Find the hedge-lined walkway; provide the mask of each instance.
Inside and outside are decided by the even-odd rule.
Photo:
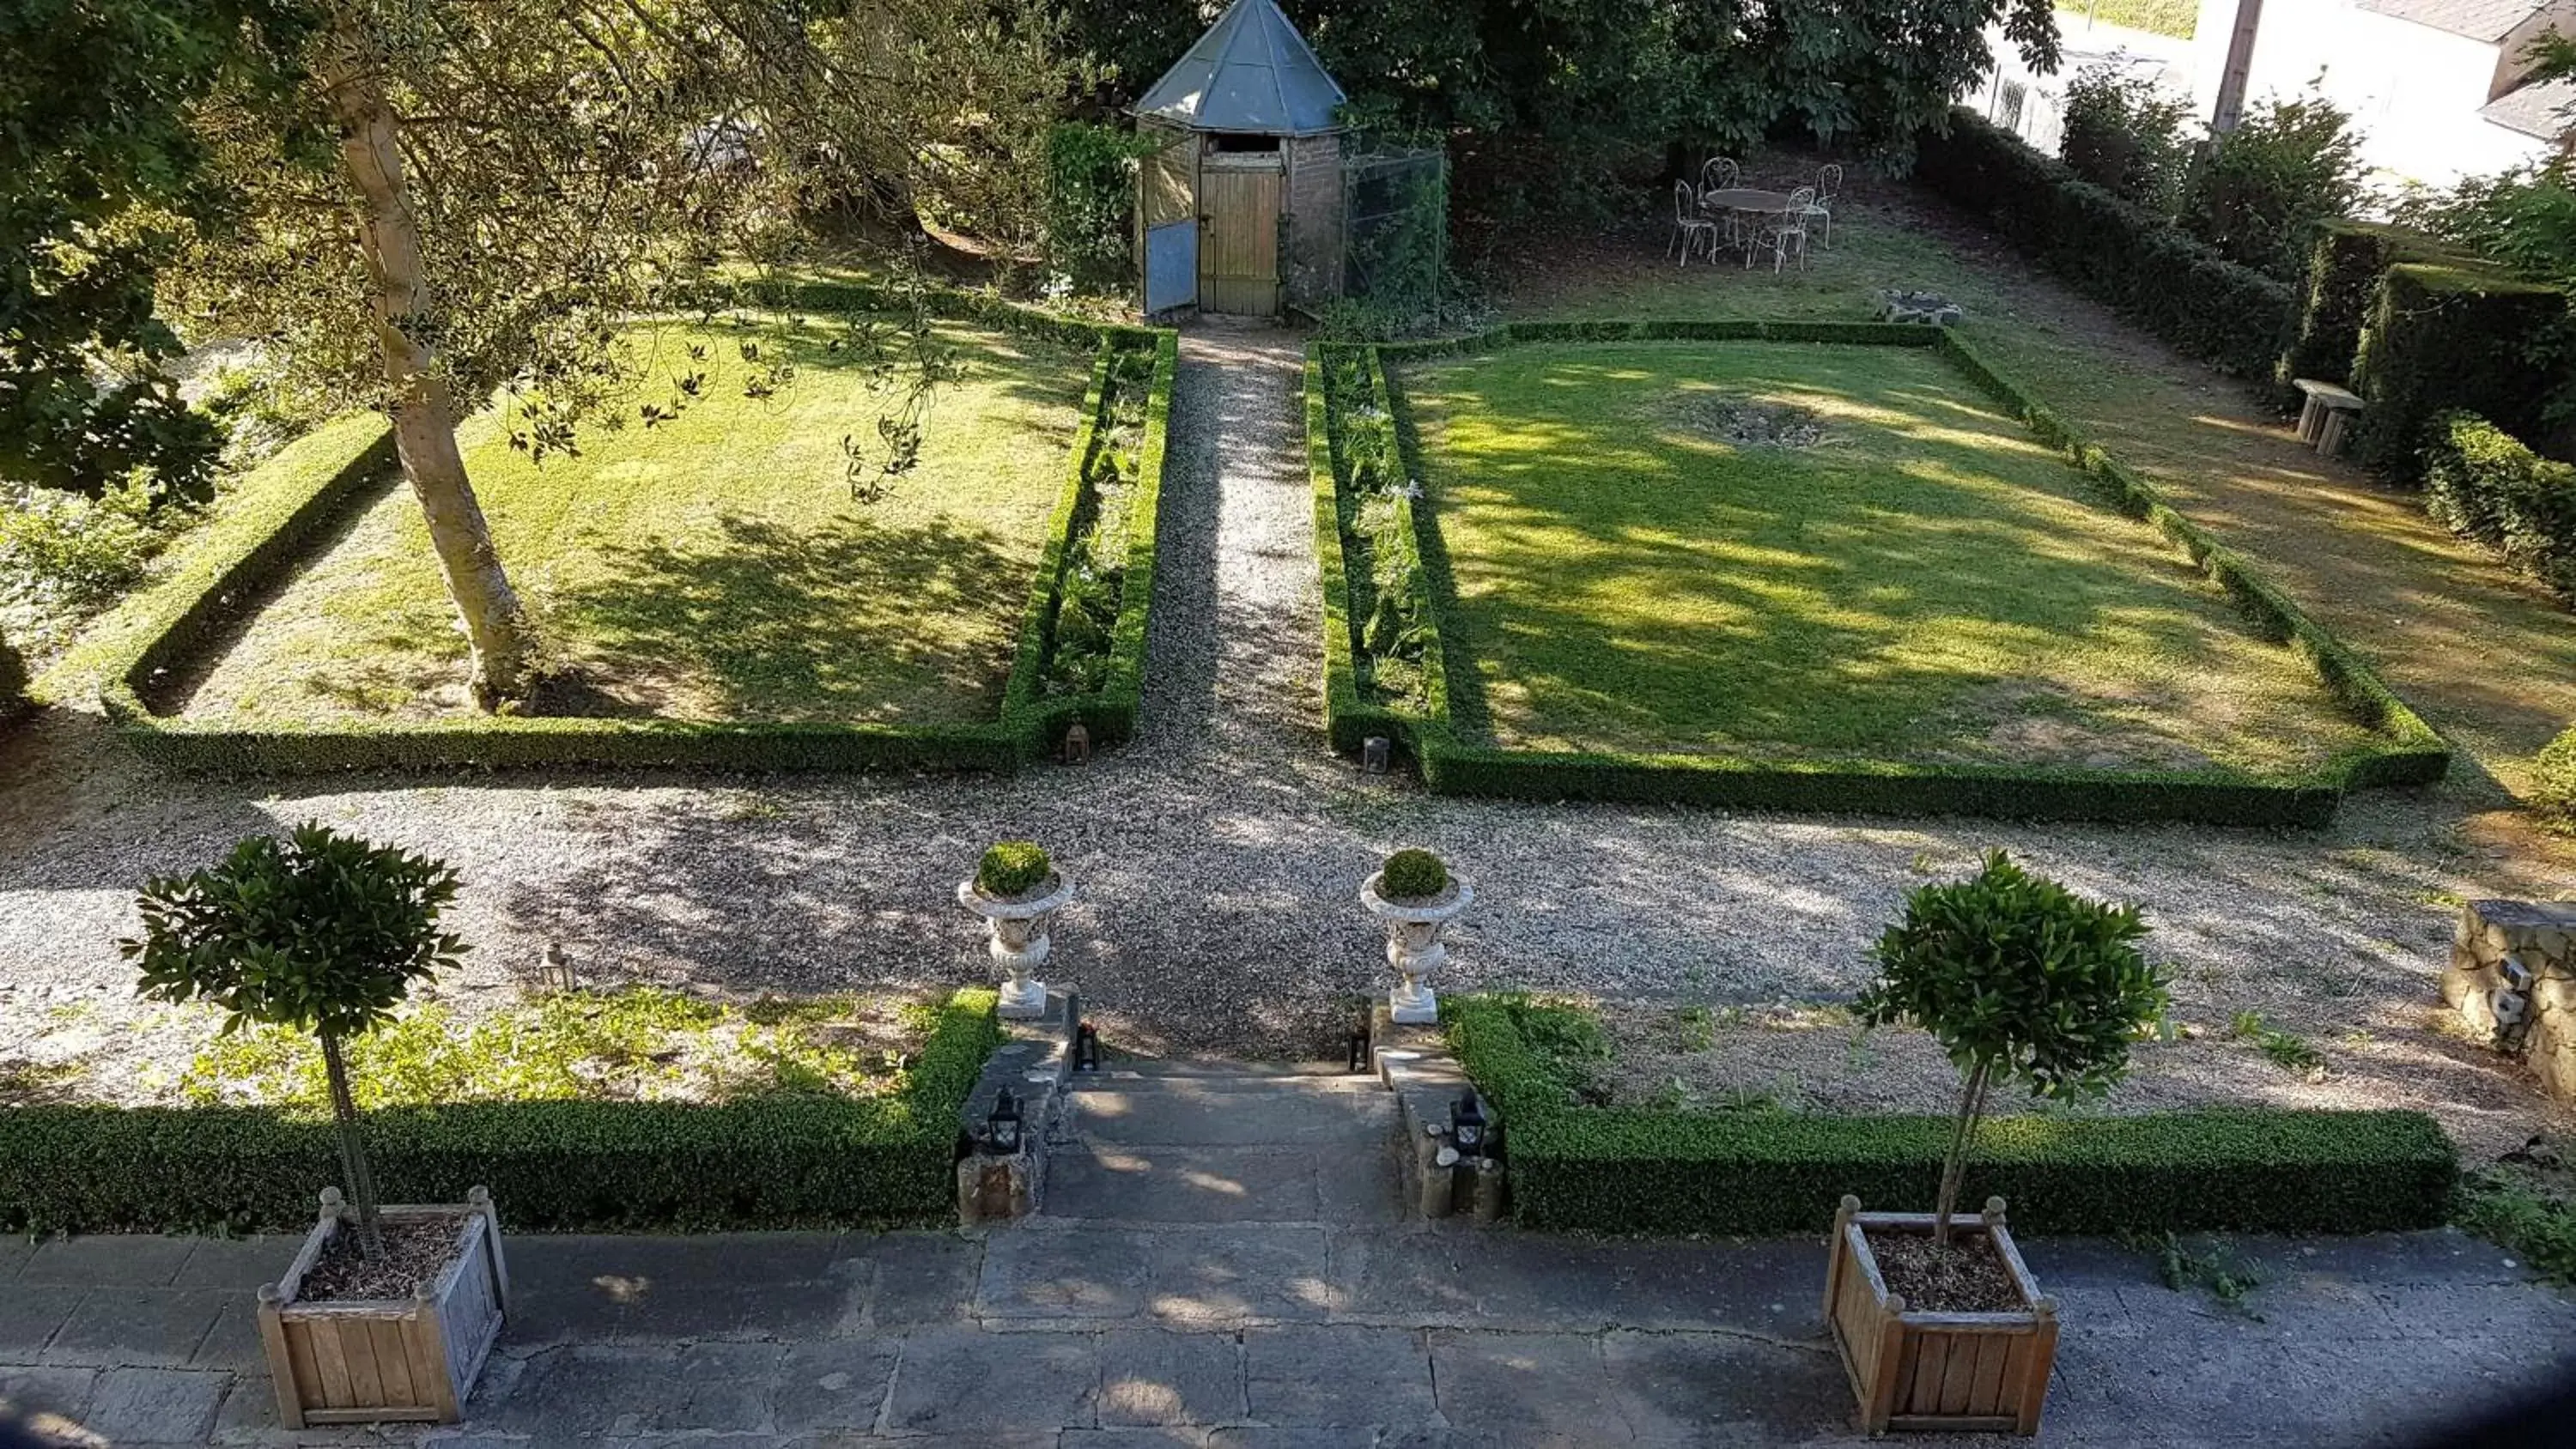
[[[1921,188],[1863,179],[1837,211],[1831,251],[1818,250],[1803,275],[1676,268],[1654,252],[1668,223],[1641,224],[1626,233],[1520,247],[1505,308],[1511,317],[1867,317],[1883,287],[1934,289],[1964,304],[1974,344],[2041,390],[2077,427],[2170,492],[2176,505],[2244,553],[2331,631],[2365,653],[2406,699],[2475,758],[2448,787],[2462,816],[2476,817],[2525,784],[2530,757],[2576,718],[2576,621],[2541,588],[2425,517],[2419,493],[2387,487],[2346,461],[2321,458],[2242,384],[2183,358],[2035,269],[2006,245]],[[2570,849],[2506,815],[2472,820],[2474,837],[2519,855],[2568,861]]]
[[[1815,1241],[1588,1242],[1537,1234],[1288,1224],[1137,1227],[1029,1226],[977,1238],[938,1234],[512,1238],[513,1319],[460,1429],[291,1434],[279,1430],[249,1311],[252,1289],[292,1253],[289,1241],[105,1238],[0,1246],[0,1400],[78,1421],[115,1445],[456,1444],[689,1443],[728,1433],[762,1444],[997,1449],[1296,1449],[1397,1443],[1435,1449],[1868,1443],[1849,1432],[1850,1397],[1818,1313],[1824,1255]],[[2493,1248],[2444,1232],[2297,1243],[2247,1239],[2230,1252],[2262,1282],[2241,1308],[2161,1285],[2150,1256],[2089,1239],[2029,1240],[2024,1250],[2065,1323],[2040,1445],[2130,1446],[2403,1443],[2431,1424],[2550,1386],[2547,1365],[2576,1351],[2576,1297],[2532,1285]]]

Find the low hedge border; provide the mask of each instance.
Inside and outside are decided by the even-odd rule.
[[[2115,308],[2177,348],[2233,375],[2268,381],[2300,316],[2300,297],[2290,285],[2257,270],[2236,264],[2164,219],[2076,176],[2072,169],[1966,109],[1954,109],[1943,128],[1920,136],[1916,173],[1931,188],[1986,220],[2077,289]]]
[[[1671,1113],[1572,1105],[1542,1069],[1505,1010],[1482,998],[1452,998],[1446,1011],[1451,1047],[1476,1086],[1500,1109],[1513,1215],[1525,1227],[1614,1233],[1755,1235],[1815,1232],[1826,1228],[1843,1193],[1888,1211],[1927,1206],[1934,1196],[1952,1120],[1933,1116],[1824,1116],[1775,1112]],[[2411,1110],[2342,1112],[2248,1108],[2124,1117],[2001,1117],[1982,1122],[1967,1174],[1966,1201],[1998,1193],[2011,1201],[2014,1226],[2025,1231],[2098,1234],[2175,1231],[2355,1233],[2434,1227],[2447,1220],[2458,1172],[2455,1150],[2432,1118]]]
[[[1530,751],[1479,745],[1462,738],[1445,673],[1463,662],[1441,660],[1424,712],[1391,709],[1363,698],[1342,518],[1347,460],[1333,457],[1333,402],[1325,381],[1345,345],[1318,344],[1308,354],[1308,457],[1325,591],[1326,722],[1335,747],[1352,751],[1366,735],[1385,735],[1410,749],[1434,793],[1538,799],[1581,798],[1834,813],[1941,814],[2126,821],[2177,820],[2248,826],[2323,826],[2352,788],[2431,783],[2447,772],[2450,749],[2364,662],[2228,550],[2170,506],[2152,484],[2090,443],[1952,332],[1897,323],[1643,322],[1517,323],[1454,340],[1363,347],[1372,405],[1399,416],[1403,398],[1386,382],[1386,360],[1442,356],[1534,341],[1759,340],[1934,348],[2100,487],[2111,505],[2156,527],[2223,589],[2264,635],[2298,650],[2343,707],[2383,737],[2377,748],[2341,757],[2309,775],[2270,780],[2221,769],[2173,772],[1870,761],[1788,762],[1687,754]],[[1426,615],[1436,636],[1440,607],[1454,595],[1434,509],[1417,508],[1414,515],[1430,594]],[[1421,477],[1412,465],[1392,476]]]
[[[29,676],[23,658],[4,633],[0,633],[0,724],[4,724],[13,718],[29,703],[27,695]]]
[[[489,1184],[510,1229],[720,1229],[932,1224],[953,1219],[959,1112],[1001,1036],[991,989],[963,989],[950,997],[902,1093],[881,1099],[780,1096],[710,1106],[672,1103],[551,1101],[386,1109],[365,1113],[362,1129],[382,1196],[389,1202],[459,1202],[472,1185]],[[0,1109],[0,1228],[16,1231],[298,1230],[309,1224],[317,1191],[341,1177],[335,1134],[327,1115],[258,1108],[144,1108],[33,1106]]]
[[[1166,425],[1177,364],[1176,333],[1081,323],[990,297],[942,291],[933,295],[933,312],[1098,349],[1071,458],[1022,619],[1002,711],[996,719],[961,725],[801,722],[735,722],[498,716],[305,727],[235,725],[156,714],[154,694],[276,582],[394,464],[390,431],[381,417],[358,414],[324,426],[265,467],[291,471],[283,484],[258,490],[275,526],[249,532],[235,548],[210,550],[180,575],[153,588],[158,607],[130,647],[104,661],[101,705],[139,755],[164,768],[196,774],[287,774],[360,769],[683,768],[760,772],[912,769],[1008,771],[1045,753],[1071,722],[1082,720],[1096,744],[1114,744],[1132,737],[1141,689]],[[1114,639],[1109,685],[1097,694],[1042,700],[1039,688],[1073,520],[1082,502],[1117,353],[1147,347],[1153,354],[1138,495],[1129,511],[1128,578]],[[866,284],[749,282],[728,287],[712,301],[795,311],[861,310],[890,304],[890,293]]]

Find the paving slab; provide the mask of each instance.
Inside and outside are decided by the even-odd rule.
[[[28,1416],[48,1414],[75,1420],[90,1398],[100,1370],[74,1367],[0,1367],[0,1403]]]
[[[1354,1426],[1417,1427],[1439,1423],[1428,1352],[1421,1334],[1411,1329],[1352,1325],[1298,1326],[1252,1329],[1244,1334],[1248,1409],[1251,1419],[1272,1424],[1331,1427]]]
[[[1055,1149],[1049,1156],[1042,1211],[1053,1217],[1140,1223],[1173,1222],[1318,1221],[1322,1215],[1313,1153],[1301,1149],[1259,1148],[1086,1146]]]
[[[1204,1093],[1167,1086],[1157,1091],[1087,1090],[1075,1095],[1077,1127],[1086,1142],[1126,1145],[1237,1146],[1291,1146],[1364,1150],[1384,1143],[1395,1130],[1395,1104],[1385,1093],[1282,1091]]]
[[[172,1287],[233,1289],[249,1293],[263,1285],[279,1281],[302,1246],[303,1235],[267,1234],[235,1239],[199,1238],[173,1277]]]
[[[1597,1339],[1585,1334],[1440,1330],[1426,1335],[1440,1410],[1450,1426],[1467,1431],[1509,1432],[1529,1437],[1561,1436],[1604,1444],[1631,1443],[1635,1432],[1608,1375]]]
[[[70,1284],[99,1287],[170,1287],[199,1243],[194,1237],[108,1234],[50,1239],[38,1244],[16,1275],[18,1284]]]
[[[1205,1449],[1210,1431],[1202,1428],[1179,1426],[1119,1427],[1067,1430],[1057,1442],[1057,1449]]]
[[[1728,1327],[1769,1334],[1821,1333],[1821,1297],[1826,1258],[1820,1243],[1778,1239],[1729,1245],[1722,1253],[1690,1242],[1599,1242],[1505,1229],[1466,1230],[1353,1233],[1339,1238],[1337,1270],[1354,1316],[1477,1326],[1595,1330],[1611,1326],[1688,1329]]]
[[[16,1277],[34,1252],[36,1245],[23,1236],[13,1235],[0,1239],[0,1283],[5,1283]]]
[[[82,1285],[10,1282],[0,1294],[0,1362],[33,1363],[91,1291]]]
[[[1142,1329],[1111,1331],[1100,1338],[1102,1385],[1097,1417],[1103,1426],[1217,1425],[1243,1422],[1247,1417],[1242,1346],[1232,1333]]]
[[[1613,1331],[1600,1339],[1606,1394],[1615,1398],[1638,1443],[1771,1444],[1840,1436],[1848,1432],[1852,1399],[1840,1361],[1826,1342],[1778,1342],[1728,1334]]]
[[[224,1291],[218,1314],[187,1362],[188,1367],[200,1369],[221,1369],[239,1372],[265,1372],[267,1366],[257,1321],[257,1300],[253,1292],[238,1290]]]
[[[867,1321],[879,1330],[963,1321],[970,1313],[986,1254],[986,1243],[951,1232],[901,1232],[854,1238],[844,1247],[858,1254],[871,1273],[871,1286],[866,1309]]]
[[[43,1350],[46,1363],[182,1368],[190,1363],[227,1303],[239,1296],[227,1290],[151,1288],[97,1288],[87,1293]]]
[[[1097,1346],[1088,1335],[999,1334],[952,1328],[922,1330],[905,1339],[882,1429],[891,1434],[976,1434],[1051,1428],[1093,1427],[1102,1366]]]
[[[1172,1229],[1150,1235],[1137,1250],[1151,1266],[1151,1293],[1146,1307],[1155,1318],[1178,1323],[1213,1324],[1258,1321],[1321,1321],[1342,1304],[1332,1283],[1328,1229],[1309,1225],[1249,1224]]]
[[[791,1345],[778,1363],[772,1397],[775,1430],[786,1435],[835,1430],[866,1433],[878,1423],[900,1352],[897,1342],[879,1338],[843,1338]]]
[[[542,1436],[547,1439],[701,1431],[753,1433],[768,1429],[768,1390],[785,1351],[773,1345],[732,1343],[677,1346],[577,1346],[547,1350],[525,1360],[486,1365],[491,1381],[476,1396],[477,1427],[493,1432]]]
[[[1123,1228],[1046,1226],[996,1233],[986,1245],[974,1302],[974,1312],[984,1319],[1131,1319],[1142,1314],[1154,1272],[1152,1237]]]
[[[188,1443],[201,1440],[211,1429],[221,1400],[232,1384],[232,1376],[226,1373],[156,1368],[118,1368],[101,1374],[82,1419],[85,1427],[111,1444],[160,1443]]]

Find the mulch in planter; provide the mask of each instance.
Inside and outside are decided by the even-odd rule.
[[[1889,1293],[1902,1297],[1911,1311],[1987,1313],[2021,1311],[2026,1307],[2001,1257],[1985,1234],[1955,1231],[1951,1243],[1944,1248],[1927,1233],[1896,1232],[1867,1234],[1867,1241]]]

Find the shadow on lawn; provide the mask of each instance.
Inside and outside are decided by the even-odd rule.
[[[1473,432],[1460,457],[1425,469],[1447,516],[1428,552],[1451,550],[1463,605],[1450,610],[1457,654],[1488,669],[1453,668],[1453,714],[1471,737],[1492,737],[1485,687],[1507,685],[1523,725],[1577,744],[1676,749],[1774,745],[1792,750],[2048,758],[2069,747],[2093,763],[2190,766],[2216,756],[2271,759],[2283,743],[2313,759],[2317,739],[2350,732],[2294,659],[2245,627],[2222,595],[2145,526],[2112,513],[2090,485],[1996,414],[1902,371],[1916,359],[1801,353],[1795,370],[1766,369],[1743,348],[1620,349],[1591,361],[1551,359],[1532,371],[1441,377],[1436,406]],[[1811,448],[1763,449],[1676,436],[1639,406],[1713,385],[1732,395],[1792,399],[1825,412],[1826,440]],[[2271,702],[2243,709],[2238,681],[2260,681]],[[1449,536],[1472,509],[1472,545]]]
[[[837,518],[810,530],[753,517],[726,514],[708,536],[604,547],[602,576],[556,595],[549,608],[575,650],[541,712],[779,720],[971,720],[996,712],[1029,579],[1030,564],[1004,551],[990,532],[961,530],[948,521],[898,527],[870,518]]]

